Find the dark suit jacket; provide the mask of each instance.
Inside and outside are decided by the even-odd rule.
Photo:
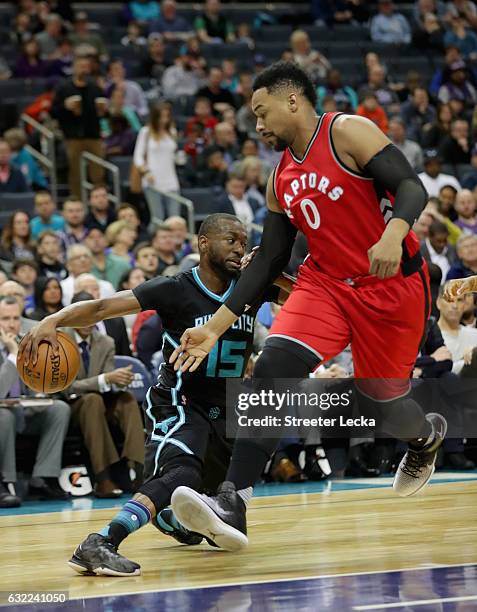
[[[109,336],[114,339],[115,347],[115,355],[122,355],[131,356],[130,345],[124,320],[121,316],[113,319],[106,319],[104,322],[107,334]]]
[[[457,255],[454,247],[450,245],[447,248],[446,257],[451,267],[457,259]],[[420,244],[420,250],[423,257],[429,265],[431,263],[431,259],[429,251],[424,239]]]
[[[213,203],[213,210],[211,210],[211,213],[227,213],[235,216],[235,211],[231,200],[226,192],[223,192],[217,197]],[[247,199],[251,207],[254,214],[261,208],[259,203],[254,198],[250,197]]]
[[[85,371],[83,360],[80,358],[80,368],[76,379],[69,388],[65,391],[67,395],[74,394],[80,395],[90,392],[99,392],[99,384],[98,379],[99,375],[116,369],[114,363],[115,349],[114,340],[108,336],[103,335],[94,329],[90,338],[90,360],[88,372]],[[68,328],[67,332],[75,339],[74,330]]]

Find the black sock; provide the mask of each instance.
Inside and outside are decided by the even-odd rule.
[[[107,539],[111,541],[117,549],[121,543],[129,534],[129,533],[125,527],[119,523],[115,522],[111,522],[109,526],[109,531]]]
[[[238,439],[235,443],[233,453],[227,474],[226,480],[234,483],[237,490],[245,489],[249,487],[253,487],[259,479],[270,456],[276,446],[277,441],[273,440],[264,440],[262,446],[248,440],[242,440]],[[269,443],[266,447],[264,443]]]

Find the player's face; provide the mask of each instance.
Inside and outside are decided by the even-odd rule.
[[[257,118],[256,127],[256,131],[262,136],[266,143],[277,151],[283,151],[293,140],[290,128],[293,126],[293,115],[290,110],[289,100],[287,95],[270,95],[264,87],[254,92],[252,99],[252,109]]]
[[[247,235],[243,225],[239,222],[225,222],[221,232],[207,238],[207,252],[210,265],[218,272],[229,277],[233,277],[237,276],[240,270],[241,260],[245,253],[247,242]]]

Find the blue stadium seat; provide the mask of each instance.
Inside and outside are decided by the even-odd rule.
[[[195,188],[189,188],[181,190],[181,195],[186,198],[190,199],[194,205],[194,217],[196,222],[199,222],[206,218],[212,211],[211,207],[215,194],[214,188],[210,187],[199,187]]]
[[[129,176],[132,159],[132,156],[113,156],[109,158],[110,162],[115,165],[119,168],[121,184],[127,184],[129,181]]]
[[[11,215],[11,213],[17,210],[22,210],[31,216],[34,210],[34,192],[26,192],[24,193],[0,193],[0,211]]]
[[[119,368],[131,366],[135,377],[131,384],[126,389],[131,392],[139,403],[143,402],[146,396],[148,390],[152,384],[151,376],[145,365],[138,359],[133,357],[116,355],[114,358],[114,362],[115,368]]]

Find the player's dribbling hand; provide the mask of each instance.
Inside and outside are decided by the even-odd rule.
[[[368,256],[370,264],[369,270],[369,274],[375,275],[380,279],[384,279],[393,277],[398,273],[402,256],[402,248],[401,244],[395,240],[390,240],[383,236],[379,241],[368,250]]]
[[[259,247],[260,246],[255,246],[251,251],[251,252],[244,256],[241,260],[241,268],[239,269],[243,270],[249,265],[258,251]]]
[[[453,302],[458,298],[468,293],[472,293],[475,289],[475,277],[470,277],[466,279],[456,279],[449,281],[446,285],[443,295],[443,299],[449,302]]]
[[[181,338],[181,344],[174,351],[169,359],[169,363],[174,363],[174,370],[178,372],[179,368],[183,372],[187,371],[194,372],[200,365],[203,360],[212,349],[218,339],[217,335],[205,325],[186,329]]]
[[[36,366],[38,355],[38,347],[41,342],[45,341],[51,344],[54,355],[57,355],[59,350],[59,346],[56,333],[57,332],[55,324],[50,321],[46,318],[40,323],[29,330],[22,340],[19,346],[19,351],[23,353],[23,360],[25,365],[27,365],[31,359],[32,366]]]

